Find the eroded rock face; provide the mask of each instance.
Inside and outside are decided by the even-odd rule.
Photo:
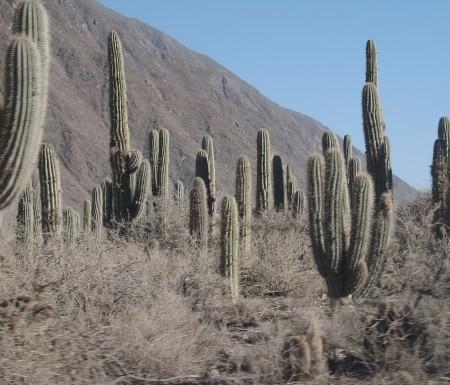
[[[167,127],[171,132],[171,181],[182,179],[188,187],[193,177],[195,155],[205,134],[211,135],[215,141],[217,169],[217,190],[230,193],[233,189],[235,164],[240,155],[245,154],[253,161],[256,155],[256,132],[263,127],[269,128],[273,150],[292,166],[300,184],[305,184],[305,168],[308,156],[320,147],[320,140],[325,127],[307,116],[282,108],[269,100],[233,74],[207,57],[187,49],[168,36],[138,21],[126,18],[105,8],[92,0],[42,0],[50,15],[52,40],[52,55],[49,104],[45,141],[54,145],[61,159],[65,203],[80,210],[82,203],[94,185],[110,174],[109,155],[109,109],[107,49],[107,34],[112,30],[118,31],[123,44],[125,57],[131,137],[131,145],[148,156],[148,131],[153,128]],[[0,41],[4,44],[0,49],[3,53],[10,35],[9,30],[12,18],[13,4],[12,0],[0,0]],[[400,195],[406,199],[413,194],[413,189],[397,180]],[[0,70],[5,64],[1,55]]]

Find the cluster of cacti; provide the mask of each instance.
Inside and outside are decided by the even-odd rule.
[[[324,133],[322,142],[323,154],[315,154],[310,158],[308,166],[308,178],[310,229],[314,256],[319,272],[326,280],[331,297],[343,297],[349,295],[366,295],[371,287],[378,281],[385,264],[386,252],[392,232],[394,220],[392,185],[392,176],[389,141],[384,134],[384,123],[376,87],[373,83],[366,83],[363,90],[363,114],[368,174],[359,172],[359,163],[352,158],[350,137],[346,137],[344,141],[345,160],[340,151],[336,136],[330,132]],[[368,42],[368,58],[371,62],[368,80],[374,79],[373,66],[376,61],[373,42]]]
[[[222,275],[230,280],[231,294],[233,298],[239,297],[240,283],[239,254],[239,225],[237,205],[235,198],[227,196],[223,198],[222,205],[221,241],[221,254],[219,270]]]
[[[49,32],[46,10],[36,1],[28,0],[19,3],[15,11],[13,26],[14,36],[7,50],[6,59],[5,88],[5,104],[0,110],[0,151],[2,155],[0,161],[0,209],[7,207],[19,193],[25,189],[29,181],[37,160],[42,137],[47,104],[48,77],[49,65]]]
[[[450,119],[447,117],[441,117],[439,121],[438,130],[438,137],[434,144],[433,157],[431,169],[432,181],[432,199],[434,204],[437,205],[437,209],[435,213],[434,221],[436,228],[437,235],[441,236],[447,232],[450,225],[449,201],[450,197],[450,191],[449,187],[450,183],[450,125]]]
[[[310,321],[306,335],[290,336],[286,337],[282,352],[283,366],[283,377],[288,383],[315,378],[326,373],[326,358],[323,347],[323,339],[319,334],[315,321]]]

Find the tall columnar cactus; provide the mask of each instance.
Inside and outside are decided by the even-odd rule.
[[[91,200],[92,204],[91,211],[91,231],[95,238],[100,242],[103,238],[103,197],[102,190],[100,186],[96,186],[92,191],[92,196]]]
[[[211,180],[209,160],[207,151],[201,149],[197,154],[196,158],[195,167],[195,176],[203,179],[207,191],[208,201],[207,199],[208,205],[208,213],[211,217],[213,213],[213,202],[211,194]]]
[[[350,135],[346,135],[345,134],[343,144],[345,161],[346,161],[347,170],[348,172],[350,160],[352,159],[352,144]]]
[[[59,236],[62,229],[62,208],[61,185],[59,165],[56,153],[51,145],[47,144],[43,144],[41,150],[39,161],[39,170],[41,194],[42,222],[42,230],[45,242],[51,238]]]
[[[376,195],[378,199],[383,193],[392,191],[392,169],[390,153],[390,147],[388,139],[384,134],[384,122],[382,114],[381,107],[376,86],[372,83],[366,83],[363,89],[362,98],[363,122],[366,147],[367,170],[374,180]]]
[[[189,225],[190,234],[195,240],[199,248],[203,250],[206,248],[208,241],[208,218],[207,195],[206,187],[203,179],[199,177],[195,177],[194,180],[193,187],[190,193],[190,202]]]
[[[177,209],[181,215],[184,211],[184,186],[182,182],[181,181],[177,181],[174,186],[174,202]]]
[[[27,187],[22,192],[19,197],[17,216],[17,223],[16,232],[17,240],[22,243],[31,243],[34,239],[34,218],[33,201],[33,197],[34,193],[32,184],[30,182]]]
[[[220,274],[225,277],[227,277],[230,281],[231,293],[233,298],[237,298],[239,296],[240,286],[239,251],[239,231],[238,212],[235,197],[223,197],[222,206],[221,242]]]
[[[361,169],[360,162],[358,158],[351,158],[349,162],[347,172],[347,176],[349,188],[350,191],[354,191],[353,190],[354,183],[358,174],[360,173]]]
[[[374,84],[376,88],[378,85],[378,78],[377,59],[375,42],[372,40],[368,40],[366,44],[366,82]]]
[[[209,198],[208,207],[209,205],[210,216],[214,216],[216,211],[216,178],[215,159],[215,155],[213,141],[210,135],[205,135],[202,140],[202,149],[206,151],[208,155],[209,177],[209,193],[208,191]]]
[[[385,254],[393,228],[393,208],[392,197],[390,193],[383,194],[376,201],[372,179],[369,175],[361,173],[355,179],[352,193],[351,206],[349,202],[349,191],[346,172],[345,161],[339,149],[332,149],[322,155],[316,154],[311,157],[308,166],[309,209],[311,236],[315,260],[320,273],[326,280],[331,297],[343,297],[351,294],[358,295],[365,295],[372,285],[377,282],[384,266],[385,260]]]
[[[272,209],[273,205],[272,175],[271,163],[270,144],[269,132],[265,129],[258,131],[257,138],[257,186],[256,209],[258,213]]]
[[[238,213],[240,221],[240,243],[243,251],[247,254],[250,252],[251,246],[252,207],[252,190],[251,177],[252,177],[250,160],[246,156],[241,156],[238,160],[236,174],[236,193],[235,197],[237,203]]]
[[[431,168],[432,182],[432,199],[434,204],[439,206],[435,214],[434,221],[438,235],[442,235],[446,232],[445,225],[450,226],[450,213],[448,208],[450,197],[449,192],[450,176],[449,172],[450,162],[449,156],[450,148],[450,121],[446,116],[439,119],[438,132],[438,139],[435,141],[433,153],[433,159]]]
[[[322,141],[322,149],[323,153],[333,149],[337,149],[339,146],[338,141],[336,136],[333,132],[329,131],[327,131],[323,134]]]
[[[113,194],[112,183],[111,179],[107,178],[101,184],[102,193],[103,207],[103,226],[107,228],[111,227],[112,223],[113,215]]]
[[[158,195],[160,199],[165,200],[168,198],[169,174],[169,145],[170,137],[169,132],[165,127],[159,131],[159,146],[158,169]]]
[[[283,211],[285,207],[285,198],[284,181],[283,166],[281,156],[275,155],[272,162],[273,177],[274,199],[274,206],[277,211]]]
[[[147,202],[149,198],[151,190],[151,168],[150,164],[148,160],[144,160],[141,164],[136,176],[136,182],[134,196],[130,209],[131,217],[135,223],[140,220],[143,216],[146,210],[147,206]]]
[[[287,201],[289,210],[291,210],[293,206],[294,196],[296,189],[296,184],[295,177],[289,164],[288,164],[286,168],[286,189]]]
[[[114,221],[118,223],[127,223],[136,219],[141,215],[145,208],[143,207],[135,207],[135,203],[141,203],[147,201],[140,195],[144,192],[148,194],[150,189],[142,189],[145,185],[138,185],[139,176],[146,174],[148,166],[142,160],[142,155],[138,150],[130,151],[126,88],[123,56],[121,42],[116,32],[110,32],[108,42],[108,47],[110,70],[110,105],[111,121],[110,144],[110,158],[113,176],[112,185],[112,195],[113,217]]]
[[[303,191],[296,191],[294,195],[292,210],[293,216],[295,218],[302,218],[305,212],[305,195]]]
[[[152,183],[152,194],[157,197],[158,194],[158,174],[159,152],[159,145],[160,147],[159,138],[159,134],[158,130],[154,129],[149,132],[149,153],[150,153],[149,157],[151,169]]]
[[[83,230],[84,234],[89,234],[91,233],[92,223],[92,207],[91,200],[86,200],[84,201],[83,210]]]
[[[75,210],[71,208],[67,208],[63,210],[63,216],[64,230],[63,234],[65,242],[69,244],[73,244],[78,238],[80,234],[80,218],[79,213]]]

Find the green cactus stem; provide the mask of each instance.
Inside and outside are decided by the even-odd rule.
[[[168,197],[169,175],[169,143],[170,139],[169,131],[164,128],[159,131],[159,147],[158,170],[158,195],[162,200],[166,200]]]
[[[138,222],[142,218],[146,211],[147,203],[151,193],[151,188],[152,184],[151,179],[151,168],[149,160],[144,160],[141,164],[136,176],[136,185],[133,202],[132,202],[130,211],[131,217],[134,222]]]
[[[17,241],[21,243],[27,244],[31,243],[34,239],[34,221],[33,198],[33,188],[30,182],[29,184],[25,189],[19,196],[17,216],[17,222],[16,233]]]
[[[237,298],[239,296],[240,286],[239,251],[239,228],[237,204],[234,197],[224,197],[222,203],[221,245],[221,249],[220,272],[223,276],[228,278],[230,282],[231,292],[233,298]]]
[[[235,195],[240,223],[240,244],[245,254],[249,253],[251,249],[252,203],[251,164],[249,159],[242,155],[238,160],[236,174],[236,195]]]
[[[322,150],[324,154],[329,151],[337,149],[339,145],[338,142],[336,135],[332,132],[331,131],[327,131],[323,134],[322,139]]]
[[[199,177],[195,177],[194,180],[193,187],[190,193],[190,202],[189,225],[190,234],[194,239],[198,247],[202,250],[206,249],[208,241],[208,218],[207,195],[206,187],[203,179]]]
[[[58,237],[61,233],[62,227],[62,197],[59,163],[56,153],[51,145],[47,144],[43,144],[41,150],[39,162],[39,170],[41,193],[42,229],[45,242],[54,237]]]
[[[281,156],[275,155],[272,162],[273,177],[274,197],[274,206],[277,211],[283,211],[285,207],[285,200],[284,181],[283,166]]]
[[[368,40],[366,46],[366,83],[372,83],[376,88],[378,85],[378,77],[377,60],[377,56],[375,42],[372,40]]]
[[[215,158],[214,147],[212,138],[208,134],[202,138],[202,149],[206,151],[208,155],[209,177],[208,205],[210,214],[210,216],[214,217],[216,210],[216,179]]]
[[[109,228],[112,226],[113,214],[113,196],[112,183],[111,179],[107,178],[101,184],[102,193],[103,207],[103,225],[105,228]]]
[[[152,181],[152,193],[155,197],[158,195],[158,174],[159,152],[159,145],[160,147],[159,138],[159,134],[158,130],[154,129],[149,132],[149,142],[150,156],[149,158],[151,167]]]
[[[181,181],[177,181],[174,186],[174,202],[177,209],[180,214],[184,213],[184,186],[182,182]]]
[[[273,206],[273,199],[271,159],[270,150],[270,143],[269,132],[265,129],[258,131],[257,138],[257,183],[256,210],[259,214],[265,211],[271,210]]]
[[[97,186],[92,190],[92,194],[91,203],[92,201],[91,210],[91,232],[94,236],[97,241],[102,241],[103,237],[103,195],[101,186]]]

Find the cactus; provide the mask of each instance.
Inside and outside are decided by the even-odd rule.
[[[111,120],[110,143],[110,160],[113,174],[112,187],[112,204],[113,220],[117,223],[125,224],[139,219],[144,211],[148,195],[150,190],[147,186],[147,181],[151,182],[150,165],[142,160],[142,154],[137,150],[130,150],[127,104],[126,87],[123,56],[121,42],[116,32],[110,32],[108,40],[108,49],[110,69],[110,106]],[[163,140],[160,132],[160,143]],[[160,145],[160,159],[161,157],[161,143]]]
[[[274,155],[272,163],[273,177],[274,199],[274,206],[277,211],[283,211],[285,206],[285,201],[284,180],[282,160],[280,156]]]
[[[190,193],[190,202],[189,225],[190,234],[195,240],[199,248],[203,250],[206,248],[208,240],[208,217],[207,196],[206,187],[203,179],[199,177],[195,177],[194,180],[193,187]]]
[[[112,227],[113,211],[113,198],[112,181],[108,178],[101,183],[102,194],[103,208],[103,226],[107,228]]]
[[[302,218],[305,212],[305,196],[304,192],[300,191],[296,191],[294,195],[292,210],[293,216],[295,218]]]
[[[358,174],[360,173],[361,169],[360,162],[358,158],[351,158],[349,162],[347,172],[347,176],[348,184],[350,192],[353,191],[354,182]]]
[[[286,185],[287,199],[289,211],[293,208],[294,197],[296,186],[295,178],[293,174],[292,170],[289,164],[288,163],[286,170]]]
[[[34,239],[34,220],[33,197],[34,193],[32,184],[30,182],[27,187],[22,192],[19,197],[18,205],[17,218],[17,227],[16,231],[17,235],[17,241],[23,243],[31,243]]]
[[[351,294],[356,295],[367,295],[369,290],[378,280],[385,264],[385,254],[393,228],[393,213],[392,194],[386,193],[376,200],[372,179],[369,175],[361,173],[355,178],[351,192],[351,206],[349,202],[349,190],[346,172],[345,161],[339,148],[326,151],[323,156],[319,154],[314,155],[310,158],[308,166],[309,210],[310,218],[311,238],[313,246],[314,257],[320,273],[325,278],[331,298],[344,297]]]
[[[103,195],[101,186],[97,186],[92,190],[92,194],[91,203],[92,201],[91,210],[91,231],[97,241],[101,241],[103,237]]]
[[[324,154],[330,150],[334,150],[338,148],[338,141],[336,136],[333,132],[329,131],[325,131],[322,137],[322,150]]]
[[[77,239],[80,233],[80,217],[77,211],[71,208],[67,208],[63,210],[64,238],[65,242],[69,244],[73,244]]]
[[[162,200],[166,200],[168,196],[169,170],[169,131],[164,128],[159,131],[159,146],[158,169],[158,195]]]
[[[208,155],[209,177],[209,187],[207,184],[207,189],[209,188],[208,195],[208,204],[210,216],[214,217],[216,210],[216,178],[215,161],[215,157],[213,141],[210,135],[205,135],[202,140],[202,149],[206,151]]]
[[[184,211],[184,186],[182,182],[178,180],[175,184],[174,189],[174,202],[177,209],[181,215]]]
[[[236,175],[236,199],[240,221],[240,243],[244,252],[249,254],[251,247],[251,236],[252,214],[252,200],[251,169],[250,161],[247,157],[243,156],[238,159]]]
[[[92,207],[91,200],[86,200],[84,201],[83,210],[83,231],[86,235],[91,233],[92,215]]]
[[[42,215],[42,230],[45,242],[51,238],[59,236],[61,232],[62,220],[62,207],[61,186],[59,165],[56,153],[51,145],[47,144],[43,144],[41,150],[39,161],[39,172],[41,193]]]
[[[270,150],[270,140],[268,130],[263,129],[258,131],[257,138],[257,182],[256,211],[259,213],[272,209],[273,203],[272,176]]]
[[[348,172],[350,160],[352,159],[352,144],[350,135],[345,135],[344,138],[343,144],[345,161],[346,163],[347,170]]]
[[[33,228],[34,240],[39,244],[42,240],[42,212],[40,190],[39,173],[37,169],[33,174],[32,177],[33,201]]]
[[[157,197],[158,193],[158,174],[159,152],[159,134],[158,130],[154,129],[149,132],[149,145],[150,153],[149,157],[151,169],[152,187],[152,194]]]
[[[210,167],[209,163],[208,154],[205,150],[200,150],[197,154],[196,158],[195,169],[195,176],[203,179],[207,191],[208,213],[211,217],[213,212],[213,202],[211,198],[211,184]]]
[[[366,83],[373,83],[377,88],[378,84],[378,74],[377,65],[376,48],[374,40],[368,40],[366,46]]]
[[[222,203],[221,245],[220,273],[225,277],[227,277],[230,281],[231,293],[233,298],[239,297],[240,283],[239,258],[239,229],[237,205],[234,197],[224,197]]]

